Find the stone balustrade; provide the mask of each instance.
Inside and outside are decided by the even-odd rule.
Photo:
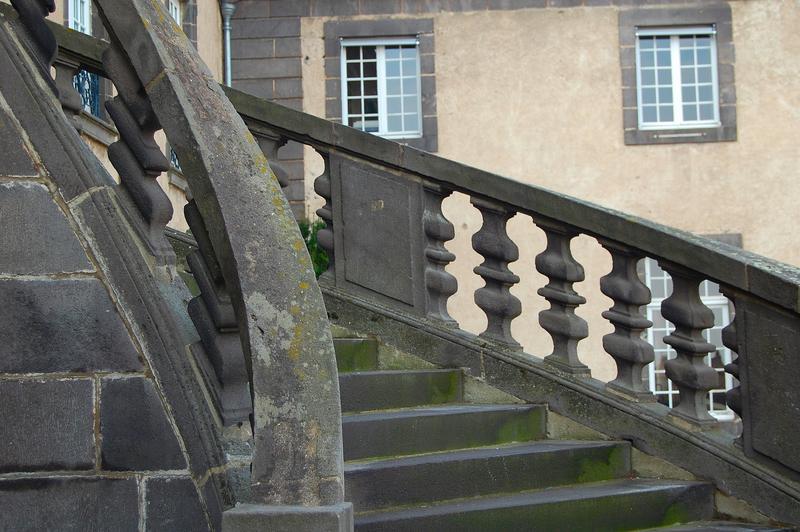
[[[313,186],[325,203],[316,213],[327,224],[317,238],[331,260],[320,281],[328,295],[346,297],[387,313],[432,335],[477,351],[484,362],[538,375],[570,397],[577,393],[583,400],[555,401],[557,411],[603,431],[603,422],[620,428],[634,418],[642,433],[631,434],[608,428],[615,437],[627,437],[654,452],[664,447],[656,434],[668,433],[745,472],[779,490],[783,473],[800,474],[800,461],[795,450],[800,441],[795,425],[800,413],[796,390],[800,372],[794,353],[800,348],[800,270],[723,244],[476,169],[264,101],[229,88],[223,90],[254,133],[269,131],[265,151],[271,156],[288,139],[314,148],[324,159],[324,170]],[[547,245],[535,259],[536,270],[549,279],[537,292],[550,304],[539,316],[539,324],[553,339],[553,352],[544,358],[524,352],[511,333],[511,324],[526,304],[511,293],[519,278],[509,266],[519,257],[518,245],[505,230],[508,220],[517,214],[528,215],[545,234]],[[486,283],[474,293],[475,303],[486,314],[487,330],[476,336],[459,329],[446,307],[461,283],[447,267],[458,258],[445,246],[454,236],[453,225],[442,212],[442,201],[455,192],[466,195],[482,215],[483,225],[472,237],[472,246],[484,261],[473,270]],[[611,272],[601,272],[600,291],[614,302],[602,315],[614,329],[601,340],[604,348],[617,364],[617,377],[607,384],[592,379],[588,367],[579,359],[577,344],[589,335],[587,324],[575,311],[587,301],[573,286],[585,279],[584,267],[573,257],[571,242],[580,234],[596,240],[611,256]],[[654,324],[642,313],[652,296],[637,273],[637,263],[646,258],[655,259],[673,278],[674,290],[661,304],[661,313],[675,328],[664,340],[678,355],[666,363],[666,373],[679,391],[679,402],[673,410],[654,403],[654,396],[643,383],[643,372],[654,360],[654,349],[643,335]],[[723,331],[723,343],[738,357],[724,369],[737,380],[726,396],[729,407],[742,419],[742,438],[721,437],[720,422],[709,414],[709,390],[717,386],[719,375],[704,360],[715,348],[703,335],[715,322],[697,292],[705,279],[719,284],[736,317]],[[71,60],[96,69],[101,48],[91,39],[58,42],[68,48]],[[586,404],[602,405],[621,420],[599,419],[586,412]],[[698,460],[686,458],[687,466],[708,472]],[[508,387],[516,392],[525,388],[515,384]]]

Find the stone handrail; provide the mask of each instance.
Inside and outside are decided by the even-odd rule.
[[[252,420],[254,445],[250,489],[252,506],[226,516],[235,528],[235,520],[255,521],[264,529],[283,529],[301,513],[321,522],[324,529],[352,529],[351,506],[344,502],[341,420],[336,361],[322,297],[299,229],[267,159],[185,35],[177,28],[161,3],[144,0],[94,0],[112,43],[103,43],[45,22],[44,17],[55,8],[53,0],[13,0],[14,10],[2,5],[0,15],[20,25],[28,47],[68,114],[75,111],[75,96],[71,81],[77,69],[89,69],[112,81],[118,95],[105,103],[119,133],[119,140],[107,148],[109,159],[120,174],[120,192],[129,197],[127,218],[136,229],[157,270],[171,267],[175,259],[163,231],[172,214],[172,206],[154,178],[170,166],[153,137],[161,128],[181,161],[192,197],[186,213],[200,247],[190,263],[202,293],[189,304],[189,312],[201,338],[201,345],[223,385],[220,400],[230,406],[232,394],[236,407],[220,410],[223,423]],[[60,50],[55,81],[49,77],[56,50],[54,34],[64,42],[78,42],[75,51]],[[243,372],[248,376],[243,387],[225,389],[225,383]],[[252,401],[240,401],[249,384]]]
[[[351,301],[403,324],[445,352],[455,345],[479,358],[482,374],[490,383],[526,399],[548,401],[551,408],[613,437],[628,438],[645,451],[662,455],[747,500],[766,513],[787,521],[800,521],[800,461],[796,452],[800,435],[794,428],[800,412],[796,382],[800,377],[795,353],[800,343],[800,270],[749,252],[564,195],[473,168],[224,87],[225,93],[257,139],[276,144],[291,140],[313,147],[322,157],[326,168],[314,184],[325,205],[316,212],[328,225],[318,236],[332,261],[320,280],[327,294]],[[507,266],[518,258],[518,247],[506,232],[506,221],[516,213],[528,214],[547,237],[547,247],[536,259],[536,269],[549,280],[538,292],[551,306],[540,313],[539,324],[553,339],[554,351],[542,360],[524,353],[511,334],[510,322],[520,314],[521,302],[508,290],[520,281]],[[441,211],[442,201],[454,192],[467,194],[483,218],[483,226],[473,237],[473,247],[485,260],[474,271],[486,281],[474,299],[487,316],[488,328],[478,337],[460,330],[447,312],[447,301],[458,289],[457,279],[445,269],[456,258],[444,245],[454,237],[454,228]],[[613,270],[601,279],[600,290],[614,302],[603,315],[615,329],[603,338],[603,346],[617,363],[617,379],[607,384],[593,380],[577,356],[577,344],[588,335],[587,324],[574,310],[587,301],[572,286],[585,279],[584,269],[571,254],[571,240],[579,234],[596,239],[611,255]],[[678,355],[666,365],[667,374],[680,391],[681,403],[672,411],[653,403],[652,394],[642,386],[642,369],[654,359],[653,347],[640,336],[653,324],[642,315],[640,308],[651,301],[650,291],[637,276],[636,263],[646,256],[655,259],[674,281],[673,293],[662,303],[662,313],[676,328],[664,340]],[[723,330],[723,344],[739,356],[724,369],[741,382],[727,394],[727,403],[742,419],[743,436],[735,442],[708,413],[704,398],[716,382],[716,374],[703,360],[715,348],[701,334],[714,324],[712,315],[700,298],[699,287],[704,280],[715,281],[735,308],[735,320]],[[85,68],[95,71],[102,45],[90,38],[57,32],[61,54],[77,60]],[[504,368],[522,369],[523,378]],[[391,275],[380,275],[381,268],[391,268]],[[327,308],[346,309],[333,301]],[[390,250],[381,244],[391,239]]]

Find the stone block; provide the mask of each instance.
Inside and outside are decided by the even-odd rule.
[[[0,409],[0,473],[52,470],[70,470],[93,469],[95,459],[92,381],[87,379],[66,381],[0,381],[0,395],[3,405]]]
[[[55,203],[46,187],[38,183],[24,182],[9,182],[0,184],[0,225],[3,229],[0,233],[0,274],[26,274],[30,275],[86,271],[92,271],[93,268],[75,234],[70,227],[64,214]]]
[[[85,531],[90,530],[124,532],[134,532],[138,531],[139,515],[138,494],[136,478],[51,478],[1,480],[0,486],[0,530],[17,531]]]
[[[82,279],[28,281],[10,280],[0,281],[0,336],[4,339],[0,344],[0,372],[7,373],[114,371],[120,372],[141,370],[142,365],[128,332],[100,281],[93,279]]]
[[[122,471],[183,470],[187,465],[172,426],[167,417],[160,399],[151,380],[137,377],[122,379],[103,379],[100,398],[102,445],[102,467],[109,470]]]
[[[292,506],[272,506],[252,504],[244,504],[227,511],[223,515],[223,529],[230,532],[258,532],[268,530],[272,532],[295,532],[299,530],[306,532],[347,532],[353,530],[353,511],[351,503],[343,503],[333,506],[312,507]]]
[[[210,528],[195,485],[190,478],[151,478],[146,481],[146,500],[145,504],[146,512],[146,527],[148,531],[202,531]]]
[[[22,136],[15,126],[10,116],[5,111],[0,111],[0,143],[3,147],[3,156],[0,160],[0,175],[5,176],[35,176],[37,173],[33,165],[30,157],[23,146]]]

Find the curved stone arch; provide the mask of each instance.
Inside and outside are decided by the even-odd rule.
[[[114,46],[126,55],[188,177],[191,193],[206,224],[213,250],[231,294],[253,388],[255,453],[252,468],[252,493],[257,502],[273,505],[330,506],[343,502],[343,472],[340,407],[335,357],[324,306],[307,251],[289,207],[262,151],[185,36],[177,30],[160,2],[143,0],[121,3],[116,0],[95,0]]]

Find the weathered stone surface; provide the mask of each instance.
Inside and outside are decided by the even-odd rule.
[[[241,505],[224,513],[223,518],[224,530],[231,532],[259,532],[267,530],[271,532],[295,532],[301,530],[305,532],[347,532],[353,530],[353,519],[352,506],[349,502],[336,505],[321,507],[281,506],[269,506],[250,504]]]
[[[151,478],[146,481],[146,526],[148,531],[188,531],[197,532],[210,529],[197,490],[190,478]]]
[[[94,531],[135,532],[138,528],[139,517],[137,484],[134,478],[117,479],[103,478],[56,478],[0,480],[0,530],[17,531]]]
[[[26,471],[91,469],[94,465],[95,449],[94,445],[92,383],[88,378],[80,380],[43,382],[39,381],[0,381],[0,396],[2,403],[0,410],[0,473]]]
[[[90,271],[94,269],[88,260],[84,251],[63,213],[54,202],[49,192],[44,185],[28,182],[8,182],[0,184],[0,227],[4,227],[0,234],[0,273],[9,274],[44,274],[68,272]]]
[[[30,176],[37,175],[31,159],[23,147],[21,135],[14,125],[9,115],[0,109],[0,146],[3,146],[3,156],[0,160],[0,175],[7,176]]]
[[[155,388],[151,380],[137,377],[124,379],[103,379],[101,393],[102,465],[104,469],[119,471],[179,470],[186,468],[187,464]]]
[[[0,281],[0,336],[4,339],[0,344],[0,372],[11,373],[54,372],[80,372],[96,370],[119,371],[133,371],[141,369],[142,365],[128,333],[102,284],[96,279],[71,279],[63,280],[21,281],[15,280]]]

